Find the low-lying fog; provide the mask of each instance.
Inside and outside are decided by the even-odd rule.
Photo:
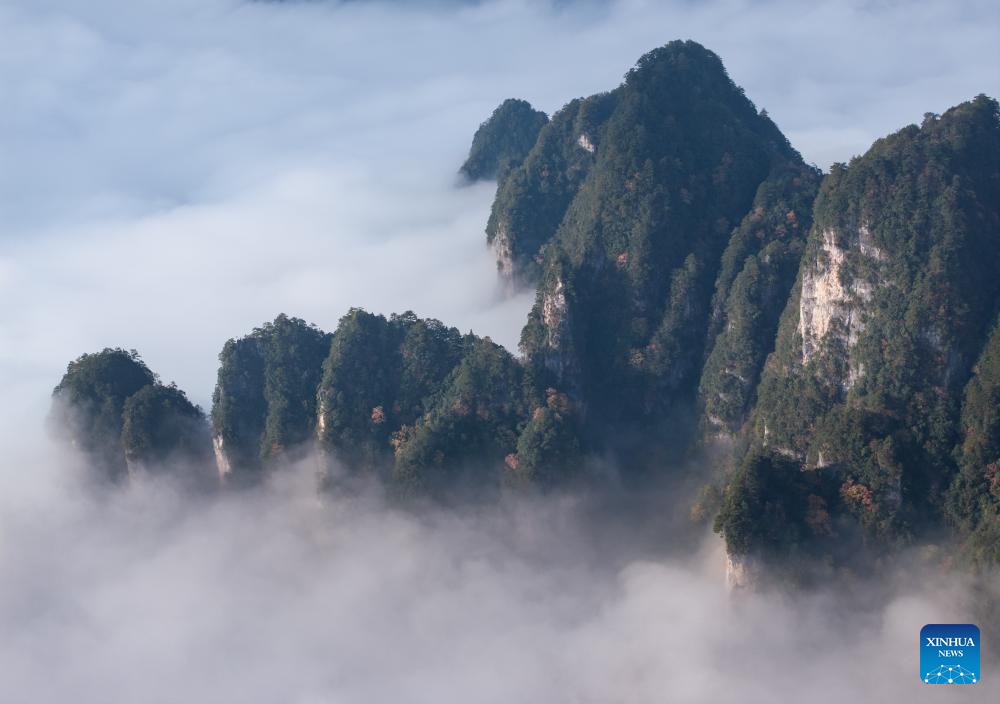
[[[927,622],[966,622],[967,596],[959,585],[934,575],[856,585],[851,594],[730,596],[725,587],[721,544],[707,534],[702,545],[656,547],[609,527],[605,537],[602,522],[621,520],[580,497],[526,498],[483,509],[402,511],[383,505],[375,491],[352,498],[317,500],[312,465],[308,462],[258,491],[192,499],[164,484],[139,482],[119,492],[95,494],[53,472],[44,492],[27,497],[0,496],[0,694],[3,701],[120,703],[159,702],[325,703],[330,702],[698,702],[989,701],[1000,694],[1000,680],[986,673],[979,685],[946,691],[920,683],[917,671],[918,631]],[[72,469],[72,460],[51,456],[49,462]]]

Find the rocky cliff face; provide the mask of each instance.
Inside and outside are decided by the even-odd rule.
[[[777,455],[792,458],[835,490],[825,506],[835,525],[853,524],[873,545],[890,546],[906,543],[950,518],[940,509],[958,471],[955,450],[960,438],[962,391],[985,344],[1000,301],[1000,169],[1000,122],[995,101],[981,97],[878,141],[865,155],[834,169],[824,182],[815,205],[814,222],[793,291],[759,387],[750,441]]]
[[[850,353],[864,328],[863,314],[871,294],[871,283],[857,279],[849,280],[845,265],[849,249],[855,249],[856,242],[850,237],[844,247],[840,246],[837,233],[831,229],[821,232],[821,248],[819,254],[803,271],[799,310],[798,333],[802,340],[802,363],[807,364],[828,335],[835,337],[838,348]]]
[[[760,585],[763,566],[758,559],[752,556],[727,554],[726,559],[726,585],[732,591],[756,591]]]
[[[871,243],[871,236],[866,225],[860,225],[856,232],[842,233],[829,229],[822,232],[820,250],[817,256],[803,269],[797,331],[802,343],[801,363],[806,366],[822,347],[835,350],[844,359],[843,376],[838,380],[845,393],[849,391],[865,372],[865,365],[853,353],[866,324],[865,319],[873,290],[879,281],[878,264],[885,257],[878,247]]]
[[[584,181],[594,161],[597,139],[613,102],[609,95],[601,95],[572,101],[553,116],[552,120],[538,133],[538,138],[522,162],[500,181],[486,229],[487,239],[496,254],[498,270],[503,280],[514,286],[535,285],[541,274],[542,250],[558,229],[568,208]]]
[[[793,278],[810,209],[819,174],[805,165],[765,114],[759,113],[727,76],[718,57],[693,42],[674,42],[641,58],[622,86],[611,92],[572,103],[555,115],[522,165],[511,174],[498,193],[488,231],[498,251],[501,273],[538,281],[538,298],[522,337],[522,352],[556,385],[568,389],[589,415],[607,422],[658,422],[678,404],[693,403],[706,357],[715,346],[720,331],[738,327],[744,304],[768,309],[754,324],[772,332]],[[720,354],[719,365],[745,380],[722,424],[732,427],[745,412],[769,342],[760,342],[749,363],[736,370],[733,355]],[[768,282],[753,303],[725,306],[733,279],[775,240],[783,243],[765,254]],[[762,222],[754,228],[739,226],[755,208]],[[711,383],[705,392],[717,399],[733,396]],[[712,323],[713,305],[720,324]]]
[[[716,278],[709,322],[708,353],[699,383],[699,405],[704,429],[715,438],[733,438],[739,433],[752,407],[764,362],[773,345],[779,319],[792,289],[812,219],[812,205],[820,180],[819,174],[811,168],[793,165],[776,171],[760,186],[751,209],[731,235]]]

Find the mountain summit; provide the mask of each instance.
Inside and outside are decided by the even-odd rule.
[[[487,228],[502,277],[538,285],[537,299],[520,342],[528,362],[546,371],[552,383],[572,389],[598,423],[659,423],[678,402],[690,403],[697,392],[707,356],[712,362],[704,388],[712,423],[730,431],[739,427],[794,277],[820,173],[805,164],[771,120],[731,81],[718,57],[697,43],[675,41],[642,57],[621,86],[611,92],[573,101],[553,117],[526,158],[500,185]]]

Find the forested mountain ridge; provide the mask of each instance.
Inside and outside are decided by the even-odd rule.
[[[903,545],[948,521],[968,533],[985,515],[996,516],[996,505],[984,483],[995,454],[993,350],[1000,295],[1000,129],[997,102],[982,96],[876,142],[866,154],[831,170],[816,199],[812,229],[794,289],[785,309],[773,352],[763,374],[747,440],[768,463],[792,462],[830,489],[804,495],[794,488],[771,495],[773,507],[788,519],[774,529],[779,540],[743,531],[755,512],[741,498],[747,491],[737,478],[719,523],[732,548],[742,552],[797,551],[810,542],[857,525],[865,542],[881,545]],[[810,502],[833,522],[810,525],[805,503]]]
[[[316,421],[316,388],[320,379],[320,367],[330,345],[330,336],[299,319],[280,315],[274,321],[256,329],[248,336],[227,341],[219,357],[220,363],[212,410],[213,443],[220,476],[239,482],[253,482],[269,460],[301,447],[312,437]]]
[[[571,104],[555,115],[529,156],[500,186],[487,231],[496,247],[516,255],[499,267],[530,277],[533,267],[519,266],[517,252],[534,257],[539,273],[537,299],[521,338],[521,349],[530,364],[547,371],[552,383],[572,389],[597,427],[639,423],[653,428],[696,397],[706,358],[712,356],[712,372],[701,390],[712,424],[731,430],[740,426],[798,262],[820,174],[805,164],[765,113],[758,110],[729,78],[717,56],[693,42],[673,42],[642,57],[619,89]],[[530,218],[537,230],[521,228],[519,218]],[[738,277],[737,299],[729,298]]]
[[[797,581],[870,562],[932,534],[959,545],[959,562],[984,571],[1000,564],[1000,330],[1000,119],[996,101],[982,96],[877,141],[866,154],[823,174],[803,162],[772,121],[731,82],[717,56],[693,42],[673,42],[644,56],[618,89],[570,103],[539,128],[533,145],[509,153],[486,229],[504,279],[537,286],[535,305],[521,334],[521,359],[489,340],[410,313],[387,317],[351,309],[330,334],[286,315],[224,346],[210,422],[218,469],[228,483],[252,482],[317,449],[325,488],[337,492],[350,477],[376,477],[402,496],[483,493],[580,481],[594,457],[615,465],[615,478],[637,482],[676,471],[677,460],[696,456],[708,488],[696,514],[711,517],[727,543],[735,583],[750,584],[763,565],[781,565]],[[162,456],[185,444],[173,432],[151,444],[132,432],[161,418],[197,417],[132,354],[108,349],[73,362],[55,397],[77,415],[69,435],[114,478],[127,476],[133,458]],[[476,135],[481,151],[500,142],[501,107]]]

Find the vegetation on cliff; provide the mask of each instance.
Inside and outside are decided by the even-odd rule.
[[[776,344],[761,381],[749,442],[795,460],[808,472],[820,473],[839,486],[842,512],[859,526],[870,543],[888,547],[903,544],[941,525],[946,494],[950,500],[949,518],[967,532],[994,528],[981,520],[993,504],[988,489],[989,451],[974,438],[989,438],[990,351],[982,351],[1000,302],[1000,126],[996,102],[982,96],[938,116],[928,114],[921,127],[911,126],[875,143],[865,155],[835,168],[824,181],[815,205],[814,222],[795,288],[784,313]],[[740,544],[748,540],[728,519],[724,508],[721,523],[728,539]],[[969,383],[976,357],[979,371]]]
[[[264,325],[245,337],[227,340],[219,357],[220,365],[211,414],[214,440],[224,466],[219,468],[232,479],[250,481],[272,461],[301,448],[312,438],[316,415],[316,390],[322,371],[322,363],[330,346],[330,336],[299,319],[280,315],[272,322]]]
[[[715,524],[732,554],[832,570],[866,554],[883,554],[928,536],[960,543],[959,560],[983,572],[1000,565],[1000,116],[996,101],[982,96],[877,141],[867,153],[822,175],[803,161],[770,119],[731,81],[717,56],[694,42],[673,42],[642,57],[619,88],[570,103],[549,120],[522,101],[506,101],[479,130],[464,172],[474,179],[495,174],[501,179],[486,231],[504,277],[537,286],[536,300],[521,336],[521,360],[490,340],[408,312],[387,317],[352,308],[331,335],[285,314],[223,347],[211,418],[217,460],[224,475],[246,482],[318,446],[332,489],[341,476],[376,476],[399,493],[444,496],[524,486],[563,486],[580,476],[589,457],[615,460],[622,477],[666,470],[677,457],[722,438],[728,454],[705,471],[709,486],[696,514],[719,508]],[[106,477],[118,479],[137,466],[162,466],[171,458],[205,456],[204,416],[176,387],[161,385],[134,352],[111,349],[73,361],[55,393],[61,426]]]
[[[694,42],[673,42],[644,56],[615,91],[569,104],[540,134],[537,146],[499,191],[487,233],[493,238],[502,238],[513,255],[507,267],[530,276],[534,260],[540,273],[536,303],[522,335],[522,352],[540,377],[566,390],[586,408],[588,426],[607,438],[622,437],[616,426],[663,428],[677,411],[692,407],[700,385],[706,416],[730,433],[738,429],[753,400],[753,391],[797,267],[820,174],[806,165],[764,112],[759,112],[729,77],[717,56]]]
[[[501,182],[512,169],[520,164],[536,142],[539,132],[549,122],[546,113],[534,109],[527,101],[516,99],[507,99],[496,108],[489,119],[480,126],[474,135],[468,158],[459,172],[471,180],[495,179]]]
[[[207,424],[203,412],[189,401],[183,392],[173,385],[163,386],[135,351],[107,348],[100,352],[83,355],[69,364],[66,373],[54,391],[53,424],[57,435],[68,440],[81,451],[102,478],[121,482],[132,470],[156,471],[174,461],[194,468],[194,473],[206,470],[210,448]]]

